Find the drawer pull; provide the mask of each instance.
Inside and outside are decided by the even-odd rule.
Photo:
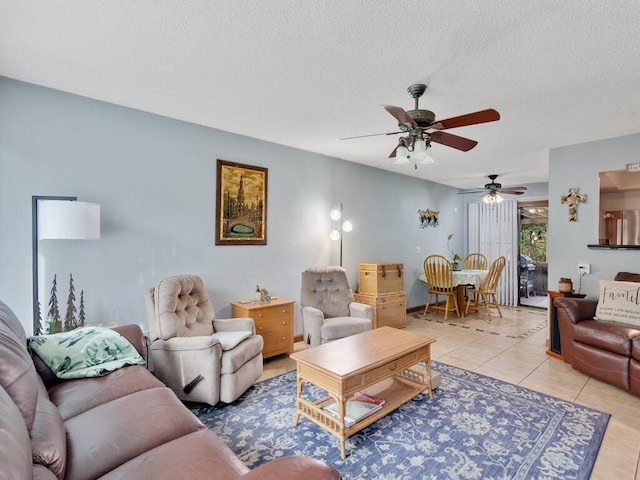
[[[286,325],[288,323],[286,321],[282,321],[282,325]]]
[[[258,317],[263,317],[263,315],[264,314],[260,313],[259,312]]]

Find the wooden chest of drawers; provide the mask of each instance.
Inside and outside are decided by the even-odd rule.
[[[256,333],[262,336],[264,341],[263,352],[263,359],[276,355],[285,353],[289,354],[293,352],[294,301],[282,298],[274,299],[269,303],[255,302],[232,302],[232,318],[245,317],[250,317],[255,321]]]
[[[404,292],[385,295],[374,295],[354,294],[354,301],[373,306],[374,314],[373,328],[378,328],[382,326],[388,326],[396,328],[406,328],[406,296]]]

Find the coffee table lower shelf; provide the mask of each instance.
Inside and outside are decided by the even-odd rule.
[[[313,402],[299,396],[296,405],[297,409],[294,426],[298,425],[299,415],[303,416],[339,438],[341,449],[341,458],[346,459],[345,440],[378,420],[425,391],[433,398],[430,382],[430,372],[423,368],[417,366],[413,368],[408,368],[390,377],[364,389],[366,393],[385,400],[385,402],[380,409],[350,426],[345,425],[343,419],[337,417],[326,411],[323,407],[334,401],[340,403],[340,398],[328,392],[330,396],[318,402]],[[314,383],[302,378],[300,380],[301,386],[306,383],[311,385]]]

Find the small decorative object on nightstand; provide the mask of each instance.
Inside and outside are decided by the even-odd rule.
[[[263,336],[264,344],[262,352],[264,358],[286,353],[289,354],[293,352],[293,340],[294,306],[295,302],[289,299],[270,297],[270,303],[252,301],[232,302],[232,318],[249,317],[254,320],[257,334]]]

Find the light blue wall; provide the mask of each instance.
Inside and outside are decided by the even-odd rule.
[[[573,281],[574,289],[578,289],[578,263],[591,263],[591,274],[583,278],[581,291],[591,297],[598,298],[598,279],[612,279],[618,271],[640,272],[640,251],[608,250],[587,249],[587,244],[598,244],[599,194],[598,172],[604,171],[624,169],[627,163],[636,163],[640,161],[640,133],[631,135],[553,149],[550,152],[549,199],[549,289],[557,289],[557,283],[560,277],[570,277]],[[578,187],[580,194],[587,194],[587,202],[578,206],[578,222],[568,222],[568,207],[560,204],[560,197],[567,194],[570,187]]]
[[[355,288],[358,262],[404,262],[409,307],[425,304],[426,288],[416,280],[426,253],[446,253],[446,233],[457,232],[453,248],[463,250],[464,202],[456,190],[442,185],[117,106],[7,79],[0,77],[0,297],[11,306],[31,333],[31,195],[66,195],[102,205],[102,239],[95,241],[40,241],[43,298],[46,303],[53,273],[58,273],[60,308],[65,309],[70,271],[74,275],[77,297],[83,288],[87,307],[87,322],[114,321],[147,325],[142,292],[165,276],[184,273],[198,273],[206,283],[218,318],[230,317],[229,301],[250,298],[257,283],[268,288],[273,295],[299,300],[300,272],[309,265],[338,264],[339,246],[327,237],[333,226],[327,214],[343,201],[346,215],[352,220],[355,229],[344,239],[344,264]],[[268,167],[268,246],[214,246],[216,158]],[[440,210],[440,228],[419,229],[418,208]],[[296,331],[301,332],[298,311]]]

